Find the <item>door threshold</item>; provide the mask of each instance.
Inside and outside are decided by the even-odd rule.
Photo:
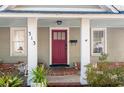
[[[55,65],[50,65],[50,67],[69,67],[69,65],[65,64],[53,64]]]

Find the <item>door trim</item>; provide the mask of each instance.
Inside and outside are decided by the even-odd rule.
[[[67,65],[69,65],[69,27],[50,27],[49,32],[49,47],[50,45],[49,50],[49,65],[52,65],[52,30],[59,30],[57,29],[62,30],[67,30]]]

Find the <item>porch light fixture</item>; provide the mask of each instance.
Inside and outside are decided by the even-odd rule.
[[[61,25],[62,23],[62,21],[60,20],[58,20],[56,21],[57,25]]]

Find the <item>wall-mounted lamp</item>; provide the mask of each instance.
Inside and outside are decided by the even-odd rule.
[[[60,20],[58,20],[56,21],[57,25],[61,25],[62,23],[62,21]]]
[[[70,40],[71,45],[76,45],[77,44],[77,40]]]

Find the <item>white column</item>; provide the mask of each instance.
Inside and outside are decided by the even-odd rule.
[[[32,81],[31,79],[32,77],[32,69],[36,68],[37,66],[37,18],[28,18],[27,21],[28,36],[28,57],[27,55],[28,59],[28,75],[27,84],[30,85]]]
[[[86,73],[86,67],[84,66],[90,63],[90,20],[88,19],[81,19],[81,69],[80,74],[81,72],[80,79],[80,83],[83,85],[87,84],[87,81],[85,80],[86,76],[85,71]]]

